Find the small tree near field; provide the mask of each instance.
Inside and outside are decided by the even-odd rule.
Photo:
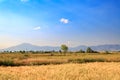
[[[86,53],[93,53],[94,52],[89,46],[86,50]]]
[[[68,47],[64,44],[62,46],[61,44],[61,49],[65,54],[68,50]]]
[[[79,51],[79,53],[85,53],[85,50],[84,52],[81,48]]]

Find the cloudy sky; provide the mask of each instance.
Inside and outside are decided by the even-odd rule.
[[[112,44],[120,44],[120,0],[0,0],[0,48],[4,48],[15,45],[23,43],[31,43],[37,45],[44,46],[48,45],[49,46],[60,46],[61,44],[65,44],[69,46],[88,45]]]

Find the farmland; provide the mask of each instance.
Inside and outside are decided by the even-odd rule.
[[[105,63],[101,62],[102,63],[94,62],[96,63],[91,63],[75,64],[69,64],[53,65],[49,65],[45,66],[47,65],[37,66],[28,66],[12,67],[0,67],[0,80],[120,80],[120,63],[112,62],[108,63],[104,62]]]
[[[120,0],[0,0],[0,80],[120,80]]]
[[[52,53],[52,56],[50,53],[44,54],[38,53],[32,54],[34,53],[1,53],[0,56],[0,80],[120,80],[120,53],[118,52],[116,53],[108,53],[110,54],[102,53],[67,53],[66,55],[57,53]]]
[[[58,64],[73,63],[80,63],[95,62],[120,62],[120,54],[118,53],[112,53],[108,54],[104,53],[67,53],[66,55],[57,53],[52,53],[52,55],[48,53],[46,54],[36,53],[38,54],[28,53],[23,53],[25,54],[19,53],[1,53],[0,56],[0,65],[3,66],[17,66],[32,65],[43,65],[54,64]]]

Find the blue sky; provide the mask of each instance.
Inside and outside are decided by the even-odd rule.
[[[15,45],[22,43],[31,43],[37,45],[44,46],[48,45],[49,46],[60,46],[61,44],[65,44],[69,46],[87,45],[91,45],[110,44],[120,44],[120,0],[0,0],[0,48],[3,48]]]

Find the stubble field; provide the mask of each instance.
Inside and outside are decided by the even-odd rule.
[[[37,66],[28,66],[12,67],[0,67],[0,80],[120,80],[120,63],[118,62],[119,63],[111,62],[110,63],[104,62],[94,62],[96,63],[91,63],[75,64],[69,64],[53,65],[49,65],[45,66],[47,65]]]
[[[75,53],[69,54],[71,53],[65,54],[67,55],[53,53],[52,55],[50,54],[35,54],[27,53],[23,54],[19,53],[1,53],[0,56],[0,80],[120,80],[120,53],[112,53],[108,54],[102,53]]]

